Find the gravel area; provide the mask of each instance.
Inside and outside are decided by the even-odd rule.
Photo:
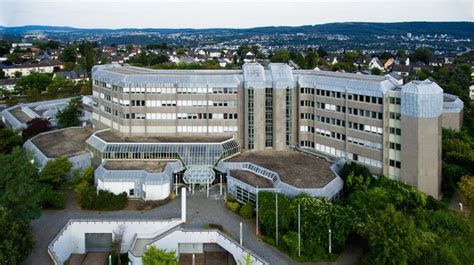
[[[42,151],[47,157],[51,158],[55,158],[61,156],[66,156],[70,157],[76,155],[85,151],[86,144],[85,141],[92,134],[92,130],[87,127],[82,127],[80,128],[70,128],[59,130],[53,131],[39,135],[32,139],[32,143]]]
[[[232,138],[232,136],[188,136],[184,135],[172,136],[141,136],[135,135],[131,136],[107,130],[108,131],[98,132],[96,136],[108,142],[140,142],[177,143],[185,142],[196,143],[219,143],[227,140]]]

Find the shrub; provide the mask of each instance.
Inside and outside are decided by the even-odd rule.
[[[106,190],[99,190],[98,193],[94,186],[90,185],[84,179],[74,188],[77,198],[82,209],[100,210],[107,211],[111,211],[124,209],[127,205],[128,201],[127,194],[124,192],[118,195]]]
[[[283,247],[282,245],[282,247],[287,250],[288,253],[292,256],[296,257],[298,254],[298,233],[291,231],[282,236]]]
[[[241,217],[245,219],[249,219],[252,218],[253,214],[253,205],[249,203],[245,203],[240,209],[239,213]]]
[[[229,209],[230,210],[233,212],[238,213],[241,205],[237,202],[227,202],[227,206]]]
[[[64,192],[56,191],[55,191],[50,188],[45,188],[43,193],[42,196],[42,204],[43,208],[48,208],[63,209],[65,206],[66,195]]]

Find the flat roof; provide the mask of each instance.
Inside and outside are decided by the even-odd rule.
[[[192,136],[188,135],[184,136],[151,136],[127,135],[116,132],[109,130],[96,133],[96,136],[102,139],[107,142],[131,142],[138,143],[136,142],[155,143],[218,143],[223,142],[227,140],[232,139],[232,136]]]
[[[68,128],[60,130],[57,130],[41,134],[37,136],[31,140],[33,144],[43,152],[47,157],[51,158],[55,158],[61,156],[66,156],[70,157],[81,153],[85,151],[86,144],[85,142],[87,138],[89,138],[92,133],[92,129],[85,127],[76,128]]]
[[[295,151],[249,151],[240,154],[229,159],[225,162],[249,162],[273,171],[277,173],[282,181],[298,188],[322,188],[336,177],[330,168],[331,163],[321,158]]]
[[[256,187],[257,186],[260,188],[273,188],[273,184],[272,181],[266,178],[260,176],[250,171],[246,170],[230,170],[229,172],[232,177],[239,180]]]
[[[115,160],[111,161],[109,160],[104,164],[104,168],[105,168],[109,170],[144,170],[151,173],[156,173],[163,172],[164,169],[169,161],[139,161],[119,160]]]
[[[25,113],[22,109],[21,107],[17,107],[10,110],[9,111],[14,117],[22,123],[26,123],[31,120],[33,119]]]

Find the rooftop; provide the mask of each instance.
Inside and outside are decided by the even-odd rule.
[[[169,161],[134,161],[122,160],[119,160],[115,161],[107,161],[104,165],[105,168],[109,170],[144,170],[151,173],[158,173],[163,171]]]
[[[47,157],[52,158],[62,156],[66,156],[70,157],[81,153],[85,151],[85,140],[92,134],[92,130],[86,127],[67,128],[61,130],[57,130],[41,134],[35,137],[31,140],[33,144],[43,152]]]
[[[272,181],[266,178],[260,176],[250,171],[246,170],[230,170],[230,175],[236,179],[237,179],[253,186],[257,186],[260,188],[273,188],[273,186]]]
[[[10,112],[17,120],[23,123],[27,123],[29,121],[33,119],[25,113],[22,109],[21,107],[17,107],[12,109],[11,108]]]
[[[136,135],[131,136],[122,134],[108,130],[96,133],[96,136],[102,139],[107,142],[134,142],[157,143],[220,143],[232,138],[232,136],[134,136]]]
[[[306,154],[294,151],[253,151],[251,152],[244,152],[227,160],[226,162],[249,162],[273,171],[277,173],[282,181],[298,188],[322,188],[336,177],[330,168],[331,164],[326,160]],[[242,178],[247,178],[251,176],[247,175]]]

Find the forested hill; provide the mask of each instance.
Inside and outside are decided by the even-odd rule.
[[[151,28],[145,28],[141,29],[137,28],[110,29],[98,28],[82,29],[84,28],[62,27],[33,25],[14,27],[0,27],[0,32],[8,34],[22,34],[30,32],[61,33],[69,32],[94,34],[95,33],[145,32],[153,32],[165,34],[181,33],[222,34],[236,33],[237,34],[254,34],[258,33],[262,34],[294,34],[298,33],[329,34],[366,35],[378,34],[391,35],[399,35],[409,32],[413,34],[447,34],[459,37],[472,37],[474,34],[474,22],[414,22],[390,23],[344,22],[346,23],[332,23],[316,25],[310,25],[291,27],[287,26],[269,27],[260,27],[244,29],[232,28],[217,28],[201,29],[179,28],[173,29]]]

